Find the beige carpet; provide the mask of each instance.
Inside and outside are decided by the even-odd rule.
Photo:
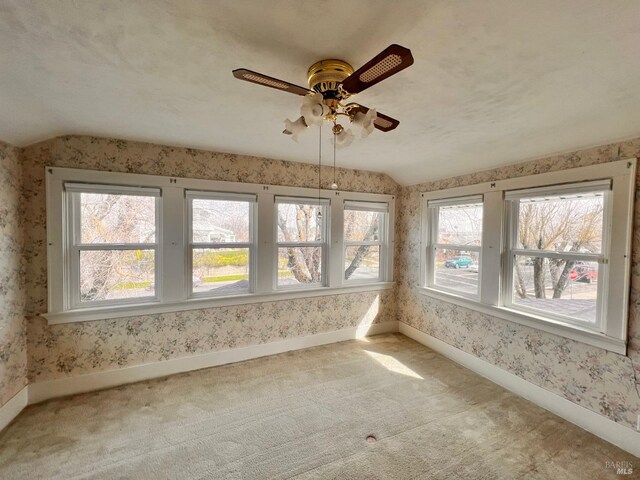
[[[0,436],[0,479],[67,479],[86,478],[115,479],[309,479],[496,479],[539,478],[572,479],[620,478],[605,462],[630,461],[640,470],[640,460],[512,394],[399,334],[390,334],[284,354],[52,401],[27,408]],[[376,435],[377,443],[367,443],[367,435]]]

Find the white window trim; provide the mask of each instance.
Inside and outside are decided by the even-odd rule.
[[[103,307],[117,305],[136,304],[142,302],[156,302],[160,297],[158,280],[161,276],[162,272],[159,260],[162,254],[160,241],[162,229],[162,214],[161,191],[157,188],[148,188],[113,186],[94,184],[77,184],[65,182],[64,187],[66,194],[73,195],[65,202],[66,218],[71,220],[67,223],[66,237],[69,242],[68,261],[66,265],[67,281],[69,285],[63,303],[69,310]],[[90,244],[81,242],[81,233],[78,229],[81,223],[80,200],[79,193],[98,193],[135,196],[148,196],[154,198],[155,206],[155,241],[151,243],[98,243]],[[82,302],[80,292],[80,255],[82,251],[97,251],[99,250],[120,251],[141,250],[150,250],[154,252],[154,278],[155,286],[153,295],[130,298]]]
[[[418,293],[443,300],[500,318],[626,355],[629,294],[630,286],[631,252],[636,164],[637,160],[633,158],[601,164],[535,175],[442,190],[422,193],[422,242]],[[606,291],[607,314],[603,316],[601,327],[599,331],[569,322],[510,308],[505,301],[505,269],[510,262],[506,259],[508,235],[506,231],[508,210],[504,192],[510,191],[595,181],[611,179],[612,187],[609,205],[611,226],[609,239],[608,270],[609,280]],[[426,282],[430,255],[427,250],[429,243],[428,201],[483,194],[484,201],[481,267],[480,271],[482,288],[479,301],[430,286]]]
[[[440,207],[470,204],[482,204],[484,219],[484,206],[483,195],[472,195],[470,196],[460,196],[451,198],[433,199],[426,200],[425,206],[426,210],[424,223],[429,226],[422,238],[426,239],[427,247],[425,274],[424,286],[428,288],[475,300],[480,300],[482,293],[482,280],[481,282],[483,247],[483,238],[480,245],[445,244],[437,242],[439,226],[439,211]],[[445,250],[448,249],[475,252],[479,253],[478,291],[476,295],[469,294],[452,289],[437,285],[435,282],[435,260],[434,252],[437,250]]]
[[[47,222],[48,312],[43,315],[50,324],[58,324],[217,307],[359,292],[387,290],[393,287],[393,263],[391,257],[385,266],[385,281],[363,284],[353,284],[343,281],[343,223],[344,201],[388,203],[389,207],[387,237],[387,249],[394,252],[394,213],[395,197],[391,195],[306,188],[219,181],[52,167],[46,167]],[[160,274],[157,300],[124,305],[108,305],[77,309],[69,309],[64,297],[66,293],[65,284],[68,280],[66,243],[67,237],[68,213],[65,206],[64,186],[66,182],[111,185],[141,188],[161,188],[160,231],[158,246],[159,256],[156,267],[159,272],[171,272],[170,276]],[[257,213],[254,224],[258,231],[255,259],[256,278],[253,292],[227,296],[190,297],[190,272],[188,268],[188,214],[185,194],[186,190],[226,194],[252,194],[257,196]],[[275,197],[280,196],[317,199],[318,195],[329,203],[328,235],[326,239],[328,255],[325,286],[306,289],[276,290],[274,283],[274,250],[276,246]]]
[[[389,248],[389,220],[390,216],[389,212],[390,208],[388,203],[372,202],[345,201],[343,207],[343,217],[345,210],[371,212],[376,212],[380,214],[381,222],[378,240],[372,241],[350,241],[344,240],[342,252],[341,272],[344,283],[350,285],[368,284],[383,281],[388,274],[389,269],[388,265],[393,255]],[[364,245],[379,246],[379,274],[377,279],[345,279],[346,251],[347,247],[358,247]],[[344,219],[342,227],[344,228]]]
[[[187,213],[186,230],[187,256],[185,264],[186,268],[186,286],[188,298],[205,298],[225,296],[223,292],[214,291],[197,293],[193,291],[193,249],[247,248],[249,252],[249,286],[247,291],[238,291],[235,295],[255,293],[256,278],[257,236],[257,195],[206,191],[200,191],[185,189],[185,193]],[[242,201],[249,204],[249,240],[245,242],[193,242],[193,199],[207,199],[225,201]]]
[[[609,282],[608,259],[610,250],[611,200],[612,194],[611,181],[582,182],[571,184],[558,188],[553,186],[512,191],[505,193],[505,207],[506,215],[509,219],[505,236],[505,264],[503,272],[502,297],[507,308],[535,316],[540,316],[563,323],[571,324],[598,333],[605,333],[603,321],[610,313],[607,308],[608,288],[617,287]],[[603,206],[602,245],[600,254],[589,254],[574,252],[556,252],[545,250],[522,249],[517,247],[519,210],[518,200],[546,193],[551,196],[566,193],[592,192],[598,190],[604,191]],[[515,303],[512,295],[514,262],[516,256],[547,258],[559,258],[565,260],[583,261],[599,263],[598,273],[599,279],[597,287],[598,308],[596,312],[596,321],[593,326],[551,311],[546,315],[541,315],[540,310]]]
[[[327,221],[327,216],[330,216],[330,201],[325,198],[319,198],[316,191],[315,197],[297,197],[277,195],[274,199],[276,205],[273,217],[274,227],[274,248],[272,253],[273,263],[273,289],[279,291],[314,290],[312,289],[327,287],[329,282],[328,276],[329,268],[327,264],[329,263],[329,245],[331,218]],[[278,250],[281,248],[290,248],[293,247],[321,247],[321,281],[320,285],[316,284],[304,285],[305,284],[278,285]],[[321,207],[322,217],[321,241],[311,241],[287,242],[278,240],[278,219],[277,206],[281,204],[296,205],[315,205]]]

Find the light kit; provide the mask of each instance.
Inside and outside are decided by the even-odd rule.
[[[334,148],[345,148],[353,142],[355,136],[350,126],[358,127],[362,138],[368,137],[376,129],[386,133],[393,130],[399,125],[399,121],[357,103],[343,103],[350,97],[357,94],[412,65],[414,61],[410,50],[399,45],[392,44],[356,71],[347,62],[335,59],[322,60],[313,64],[307,71],[309,89],[244,68],[233,70],[233,75],[238,79],[299,95],[304,97],[300,110],[300,117],[294,121],[286,119],[283,133],[291,136],[294,141],[311,126],[321,126],[325,121],[331,123],[334,142]],[[343,118],[348,121],[347,128],[338,121]]]

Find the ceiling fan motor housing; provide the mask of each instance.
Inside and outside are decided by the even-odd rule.
[[[394,130],[399,124],[398,120],[356,103],[342,104],[344,100],[363,91],[412,65],[414,60],[410,50],[397,44],[392,44],[355,71],[351,65],[340,59],[327,59],[316,62],[308,70],[308,88],[297,85],[244,68],[239,68],[232,71],[234,78],[305,97],[302,108],[305,112],[295,123],[287,120],[284,133],[291,134],[295,133],[289,127],[296,129],[300,119],[304,124],[306,116],[314,124],[322,124],[322,120],[334,123],[333,135],[352,138],[350,131],[338,131],[342,127],[338,122],[339,116],[344,116],[363,128],[363,132],[367,134],[374,128],[384,132]],[[321,106],[322,115],[316,111]],[[305,122],[304,127],[308,126]]]
[[[313,64],[308,70],[308,83],[310,88],[315,91],[321,93],[326,100],[330,100],[334,99],[338,100],[342,99],[342,95],[338,88],[341,82],[351,75],[354,71],[353,67],[345,61],[334,59],[322,60]]]

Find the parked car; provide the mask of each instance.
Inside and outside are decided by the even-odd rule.
[[[474,273],[479,273],[479,264],[475,262],[468,266],[468,271]]]
[[[598,277],[598,270],[596,264],[588,263],[590,262],[576,261],[574,265],[569,274],[570,280],[579,282],[590,283],[597,281]]]
[[[461,268],[466,268],[470,266],[470,265],[474,263],[471,257],[467,256],[456,256],[451,259],[445,261],[445,268],[454,268],[456,269]]]

